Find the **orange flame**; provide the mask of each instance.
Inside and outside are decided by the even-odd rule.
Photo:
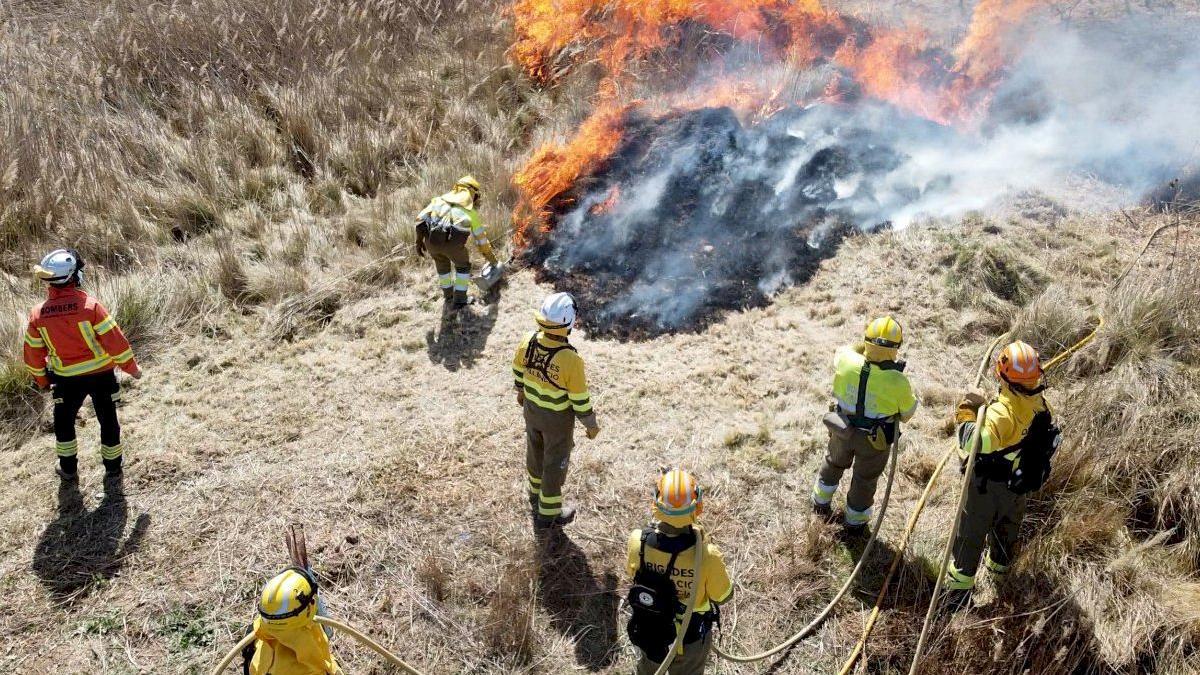
[[[612,210],[620,200],[621,192],[619,186],[614,185],[610,189],[607,197],[601,202],[591,207],[589,213],[593,215],[601,215]]]
[[[579,177],[594,169],[601,161],[612,155],[621,139],[622,122],[626,113],[635,104],[619,105],[606,101],[584,123],[575,137],[565,145],[549,143],[540,147],[523,169],[514,176],[513,181],[521,193],[522,201],[514,218],[516,226],[513,242],[522,249],[528,242],[530,226],[545,226],[547,209],[553,199],[567,191]]]
[[[758,48],[763,62],[796,72],[823,62],[837,66],[821,97],[838,101],[859,94],[878,99],[942,124],[973,124],[980,118],[1011,54],[1017,27],[1046,0],[979,0],[965,39],[951,52],[938,51],[920,29],[871,29],[861,21],[824,8],[818,0],[516,0],[512,6],[516,38],[511,54],[530,76],[543,83],[555,80],[573,63],[594,57],[607,72],[597,109],[569,143],[542,145],[514,179],[523,199],[514,214],[517,247],[524,248],[534,228],[547,229],[549,212],[567,203],[563,196],[574,184],[615,152],[621,140],[623,118],[633,104],[617,104],[619,84],[634,81],[626,76],[630,65],[680,44],[690,28],[697,26]],[[654,97],[644,105],[648,111],[728,106],[754,122],[800,101],[777,83],[736,71],[714,79],[706,86]]]

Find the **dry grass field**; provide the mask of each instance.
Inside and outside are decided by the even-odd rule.
[[[569,132],[587,110],[587,82],[540,89],[505,58],[509,29],[499,3],[198,1],[176,4],[16,2],[0,9],[0,338],[9,346],[0,369],[0,586],[0,667],[11,673],[203,673],[242,634],[261,584],[286,564],[283,525],[302,521],[330,613],[370,633],[426,673],[630,672],[633,658],[623,630],[624,537],[649,516],[652,481],[660,465],[683,463],[708,489],[703,521],[724,552],[738,591],[724,618],[723,645],[741,652],[767,648],[798,629],[832,597],[861,551],[808,512],[808,490],[824,449],[830,357],[874,315],[892,312],[906,327],[905,357],[923,406],[906,432],[891,507],[864,577],[823,627],[768,670],[775,673],[835,673],[857,639],[903,525],[949,439],[948,414],[990,339],[1010,329],[1052,355],[1106,318],[1096,340],[1053,377],[1051,395],[1067,436],[1049,486],[1032,500],[1027,545],[1004,589],[984,578],[976,607],[935,625],[926,672],[1175,673],[1200,672],[1200,489],[1194,435],[1200,413],[1200,299],[1194,289],[1200,215],[1192,211],[1110,210],[1106,187],[1083,182],[1067,195],[1019,194],[995,210],[847,240],[806,285],[783,291],[765,308],[734,313],[702,332],[628,342],[575,338],[586,360],[603,435],[591,442],[579,436],[565,493],[581,513],[561,534],[536,539],[523,494],[523,431],[507,364],[546,288],[520,270],[492,301],[445,325],[428,263],[407,255],[412,212],[466,168],[491,186],[482,214],[502,241],[516,194],[507,180],[539,141]],[[26,272],[31,259],[60,240],[76,243],[90,262],[90,288],[117,314],[143,357],[146,378],[126,384],[124,497],[103,494],[94,417],[84,412],[79,491],[58,486],[45,398],[28,391],[17,348],[23,315],[38,293]],[[949,469],[936,487],[858,672],[905,672],[931,587],[926,575],[950,527],[958,473]],[[334,649],[348,673],[393,673],[360,647],[338,637]],[[714,662],[710,673],[756,673],[769,668]],[[1141,243],[1159,225],[1170,225],[1140,258]],[[398,259],[360,269],[399,245]]]

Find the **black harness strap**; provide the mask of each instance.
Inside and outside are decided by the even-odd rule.
[[[549,367],[555,355],[564,350],[576,351],[574,347],[568,343],[561,346],[547,347],[540,345],[536,332],[530,336],[525,353],[525,367],[533,369],[542,375],[545,380],[557,389],[563,391],[568,391],[566,387],[561,386],[552,378],[549,372]]]
[[[639,569],[645,568],[645,549],[648,539],[653,532],[648,528],[642,530],[641,543],[639,553]],[[664,574],[668,580],[671,580],[671,573],[674,568],[676,561],[680,551],[672,551]]]
[[[860,373],[856,405],[855,416],[861,419],[866,417],[865,412],[865,405],[867,393],[867,387],[871,366],[870,362],[865,361]]]

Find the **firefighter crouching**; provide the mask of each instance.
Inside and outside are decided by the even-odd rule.
[[[998,357],[996,371],[1000,384],[997,396],[987,407],[980,440],[980,445],[953,549],[953,559],[944,579],[951,603],[961,606],[968,600],[975,583],[977,571],[986,545],[985,567],[994,575],[1002,576],[1008,572],[1013,561],[1026,506],[1027,494],[1040,488],[1050,474],[1050,459],[1057,449],[1061,436],[1042,393],[1045,388],[1039,354],[1029,345],[1018,340],[1007,346]],[[976,425],[977,408],[986,402],[977,394],[966,394],[960,402],[955,413],[960,452],[964,470]]]
[[[571,522],[576,514],[573,506],[564,505],[562,491],[574,442],[574,427],[576,418],[586,427],[588,439],[596,438],[600,430],[593,409],[582,359],[567,339],[577,318],[574,299],[568,293],[555,293],[545,299],[540,310],[534,313],[539,330],[527,336],[516,349],[512,365],[518,403],[523,409],[526,431],[528,491],[530,504],[539,526],[562,525]]]
[[[428,252],[434,263],[446,308],[457,310],[469,305],[468,293],[471,271],[470,255],[466,246],[468,239],[472,240],[482,256],[494,266],[498,263],[477,210],[481,200],[481,186],[475,178],[468,175],[459,179],[449,192],[433,199],[418,216],[416,226],[416,246],[418,255],[423,256]]]
[[[675,468],[663,474],[657,482],[654,501],[654,521],[646,528],[632,531],[627,542],[627,572],[633,579],[628,601],[633,612],[627,628],[631,642],[639,648],[638,675],[653,675],[666,657],[682,627],[680,623],[691,595],[696,594],[694,610],[681,647],[668,668],[669,675],[699,675],[704,672],[713,642],[712,628],[719,616],[718,605],[731,599],[733,589],[720,550],[713,544],[702,539],[695,525],[703,507],[702,489],[693,475],[683,469]],[[695,545],[703,540],[700,569],[695,569]]]
[[[909,421],[918,407],[910,384],[903,372],[905,363],[896,359],[903,339],[901,326],[891,317],[880,317],[867,325],[861,345],[840,347],[835,354],[833,391],[836,401],[832,410],[823,420],[830,432],[827,454],[814,486],[812,498],[814,512],[827,518],[832,512],[831,502],[844,472],[853,467],[851,483],[846,496],[845,527],[849,533],[862,533],[870,521],[878,480],[888,461],[888,448],[899,432],[897,421]]]
[[[314,617],[324,614],[317,579],[311,570],[293,566],[268,581],[264,587],[258,603],[258,614],[251,629],[256,638],[243,652],[243,672],[247,675],[341,675],[342,671],[332,655],[327,631],[314,621]]]
[[[119,368],[137,380],[142,376],[129,343],[114,319],[100,303],[81,288],[84,263],[75,250],[61,249],[48,253],[34,269],[35,276],[49,284],[48,298],[32,310],[24,339],[24,362],[40,389],[52,388],[54,400],[53,418],[59,467],[56,471],[63,481],[72,481],[78,478],[77,459],[76,416],[85,399],[90,397],[100,426],[100,452],[107,476],[113,477],[121,475],[123,453],[116,405],[120,398],[120,388],[113,369]]]

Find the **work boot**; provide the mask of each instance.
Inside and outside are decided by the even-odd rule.
[[[814,501],[811,504],[813,513],[822,519],[829,520],[832,516],[832,507],[831,503],[822,504]]]
[[[537,517],[537,525],[544,528],[551,527],[560,527],[573,522],[576,514],[576,509],[571,506],[564,506],[560,514],[553,517],[547,517],[539,514]]]
[[[104,459],[103,461],[106,477],[117,477],[122,475],[123,472],[121,456],[114,459]]]
[[[459,311],[476,303],[476,298],[465,296],[460,297],[456,296],[453,305],[453,311]]]
[[[857,524],[843,523],[843,535],[848,539],[854,539],[863,537],[869,534],[869,530],[866,523]]]
[[[58,466],[55,471],[64,482],[72,482],[78,479],[77,456],[65,456],[58,458]]]
[[[528,495],[528,499],[532,513],[536,516],[538,511],[539,505],[539,494],[530,492]]]
[[[104,480],[104,495],[110,497],[120,497],[124,496],[123,487],[123,477],[119,470],[115,473],[106,473]]]

